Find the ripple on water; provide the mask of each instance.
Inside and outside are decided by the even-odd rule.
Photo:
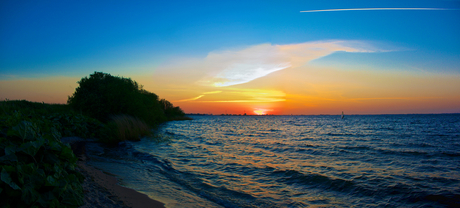
[[[310,206],[347,207],[387,206],[394,207],[448,207],[460,204],[460,166],[460,141],[458,129],[460,117],[457,113],[452,115],[408,115],[348,116],[343,120],[336,116],[240,116],[236,117],[224,116],[197,116],[191,121],[168,122],[158,130],[172,137],[171,142],[166,144],[152,142],[145,139],[122,150],[132,154],[105,156],[127,161],[113,166],[130,166],[124,168],[139,172],[138,185],[143,191],[164,199],[181,203],[191,207],[199,207],[200,200],[206,200],[209,206],[240,207],[306,207]],[[162,183],[171,185],[175,191],[170,191]],[[179,207],[170,202],[170,207]],[[149,186],[146,181],[154,181]],[[144,170],[149,173],[141,174]]]

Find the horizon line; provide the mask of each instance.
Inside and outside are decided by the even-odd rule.
[[[249,114],[245,115],[241,114],[221,114],[215,113],[217,114],[211,113],[185,113],[185,115],[195,115],[200,116],[198,115],[218,116],[268,116],[340,116],[343,114],[263,114],[265,115]],[[355,115],[361,116],[365,116],[367,115],[371,116],[376,115],[433,115],[454,114],[460,114],[460,112],[455,112],[457,113],[377,113],[373,113],[365,114],[367,113],[359,114],[361,113],[355,114],[345,114],[345,116],[357,116]]]
[[[300,11],[301,13],[316,12],[325,12],[344,11],[369,11],[388,10],[453,10],[455,9],[439,8],[352,8],[348,9],[333,9],[315,10],[310,10]]]

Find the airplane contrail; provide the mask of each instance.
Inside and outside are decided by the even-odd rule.
[[[333,9],[317,10],[313,10],[299,11],[302,12],[326,12],[343,11],[362,11],[381,10],[450,10],[452,9],[438,8],[351,8],[349,9]]]

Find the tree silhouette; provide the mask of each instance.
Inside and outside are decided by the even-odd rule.
[[[154,125],[175,117],[184,115],[183,111],[178,107],[174,107],[169,101],[163,99],[159,101],[157,95],[143,89],[137,82],[127,78],[113,76],[109,74],[101,72],[95,72],[88,77],[82,78],[78,83],[79,85],[73,95],[68,97],[67,103],[74,109],[78,110],[106,123],[112,116],[124,114],[136,117],[141,119],[150,125]]]

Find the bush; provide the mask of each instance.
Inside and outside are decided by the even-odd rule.
[[[78,82],[79,84],[72,96],[69,96],[67,103],[71,107],[103,122],[109,122],[113,116],[120,115],[129,115],[141,120],[151,126],[153,126],[165,121],[170,120],[175,117],[179,117],[184,115],[183,111],[178,107],[174,107],[170,102],[163,99],[159,100],[156,94],[146,91],[136,82],[128,78],[118,77],[102,72],[95,72],[88,77],[84,77]]]
[[[68,145],[64,145],[60,140],[62,134],[48,122],[36,118],[37,116],[29,109],[28,113],[24,114],[19,110],[10,111],[16,107],[2,103],[2,109],[8,109],[8,111],[2,111],[0,119],[2,132],[0,136],[0,169],[1,173],[0,188],[0,203],[1,207],[77,207],[83,204],[83,191],[81,184],[83,177],[75,168],[77,159]]]
[[[95,119],[70,111],[66,113],[50,113],[52,114],[42,116],[42,118],[50,122],[51,122],[51,126],[61,133],[62,137],[69,137],[74,136],[84,138],[97,138],[101,136],[100,134],[101,130],[104,126],[102,123]]]
[[[57,131],[64,137],[75,136],[83,138],[99,137],[100,131],[103,127],[103,124],[97,120],[72,111],[70,107],[66,105],[56,104],[46,104],[27,101],[24,100],[20,101],[0,101],[0,118],[2,121],[0,127],[5,128],[13,126],[25,119],[32,120],[41,126],[42,131],[49,132],[53,128]]]

